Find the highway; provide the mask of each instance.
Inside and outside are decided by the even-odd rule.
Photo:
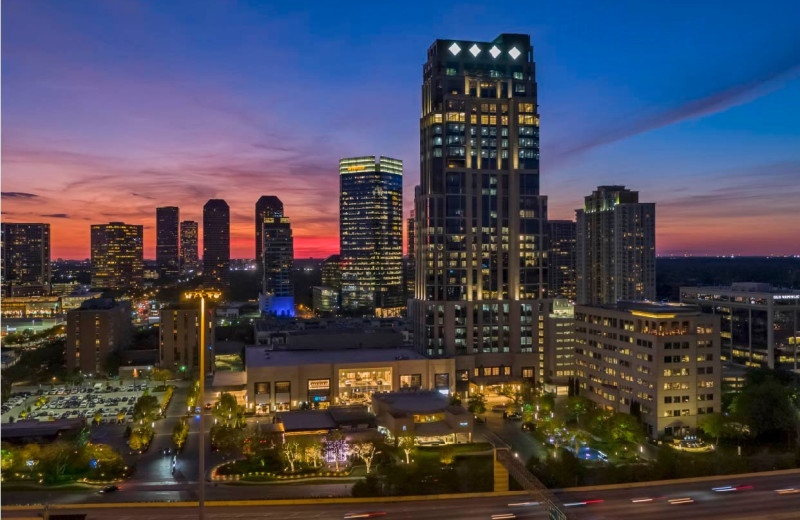
[[[800,470],[789,474],[770,474],[747,477],[726,477],[700,482],[677,481],[673,483],[643,487],[622,487],[609,490],[575,489],[555,492],[559,499],[567,505],[571,517],[577,520],[615,520],[622,519],[673,520],[676,516],[691,519],[724,519],[728,520],[767,519],[777,520],[800,519],[800,492],[780,494],[777,490],[793,488],[800,491]],[[490,520],[494,518],[546,519],[547,515],[541,506],[532,504],[520,505],[530,500],[524,495],[393,502],[345,503],[340,502],[269,505],[262,503],[254,505],[221,504],[208,506],[206,517],[216,519],[231,518],[290,519],[345,518],[348,514],[372,512],[387,513],[381,518],[422,520],[448,518]],[[142,504],[115,507],[111,501],[126,500],[126,494],[124,490],[113,496],[103,497],[111,500],[100,508],[83,508],[77,503],[64,512],[72,513],[83,512],[91,519],[131,520],[144,518],[156,520],[180,520],[198,517],[196,508],[180,504],[163,504],[160,508]],[[40,510],[16,510],[4,506],[2,518],[28,518],[39,515]],[[728,485],[753,486],[738,491],[714,492],[712,488]],[[632,500],[653,498],[648,502]],[[671,504],[676,499],[682,503]]]

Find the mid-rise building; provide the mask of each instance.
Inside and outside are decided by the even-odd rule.
[[[157,219],[156,233],[157,237],[156,248],[156,262],[158,269],[160,279],[170,281],[178,278],[180,267],[180,220],[178,207],[160,207],[156,209]]]
[[[313,300],[313,309],[316,316],[333,316],[338,314],[338,291],[332,287],[320,286],[312,286]]]
[[[229,285],[230,247],[230,212],[228,204],[223,199],[211,199],[204,205],[203,212],[203,278],[205,286],[220,289],[227,289]]]
[[[50,242],[50,225],[42,223],[4,223],[0,224],[0,238],[2,253],[2,271],[0,275],[2,279],[2,296],[42,296],[50,294],[51,275]]]
[[[294,289],[291,277],[291,272],[294,260],[293,237],[289,218],[284,216],[278,217],[272,217],[264,216],[262,222],[262,238],[263,242],[262,253],[262,311],[267,315],[283,317],[291,317],[295,316],[294,299]]]
[[[577,303],[595,305],[613,304],[621,300],[650,300],[655,298],[655,203],[640,203],[638,192],[629,190],[622,186],[600,186],[589,196],[585,197],[585,207],[576,211],[577,219]]]
[[[575,370],[581,389],[581,393],[603,408],[639,416],[651,438],[663,435],[681,436],[693,432],[703,415],[721,411],[721,374],[719,317],[702,313],[698,307],[679,304],[658,304],[647,302],[620,302],[616,306],[596,307],[579,305],[575,307],[576,333]]]
[[[342,311],[357,315],[398,316],[404,311],[402,279],[402,252],[403,244],[402,221],[402,161],[386,157],[367,156],[341,159],[339,164],[340,182],[340,251],[342,266]]]
[[[415,211],[412,209],[410,218],[406,219],[406,254],[403,259],[404,287],[405,292],[404,301],[406,302],[414,297],[415,277],[416,268],[415,261]]]
[[[66,366],[70,371],[77,370],[84,374],[108,374],[110,357],[117,354],[131,343],[131,310],[127,302],[118,302],[108,298],[92,298],[84,301],[80,308],[71,310],[67,313],[66,340]]]
[[[277,196],[265,195],[260,197],[255,206],[255,261],[260,273],[263,268],[263,259],[262,254],[264,245],[263,232],[263,225],[268,219],[272,220],[276,218],[284,217],[284,207],[282,202]]]
[[[91,226],[91,259],[92,287],[104,289],[121,289],[141,287],[144,277],[143,242],[143,226],[125,224],[121,222],[112,222],[108,224],[96,224]]]
[[[341,259],[340,255],[331,255],[323,261],[321,268],[321,280],[323,286],[334,288],[338,293],[341,287]]]
[[[198,250],[198,222],[194,221],[182,221],[180,224],[180,267],[182,275],[186,275],[197,272],[200,268]]]
[[[546,199],[539,191],[539,117],[533,48],[528,35],[502,34],[492,41],[436,40],[429,49],[423,70],[421,132],[421,182],[415,198],[416,225],[415,240],[415,294],[409,314],[418,351],[429,357],[455,357],[458,388],[464,388],[470,380],[482,384],[503,384],[523,378],[533,380],[542,369],[539,348],[540,298],[546,297]]]
[[[730,286],[720,287],[680,287],[680,297],[682,302],[699,306],[703,312],[720,317],[721,346],[723,359],[742,366],[777,368],[800,371],[800,291],[776,288],[764,283],[735,283]]]
[[[576,223],[568,220],[551,220],[547,222],[548,230],[549,252],[548,259],[549,263],[548,272],[548,294],[554,298],[566,298],[572,301],[576,300]]]
[[[574,303],[565,298],[545,299],[542,314],[544,318],[544,344],[542,348],[543,352],[544,370],[542,379],[548,384],[563,388],[574,375],[574,356],[576,345],[574,310]]]
[[[170,369],[176,375],[187,377],[197,373],[199,356],[200,340],[200,309],[184,305],[179,307],[160,310],[159,343],[159,359],[160,367]],[[204,340],[206,349],[205,360],[207,374],[212,370],[214,362],[214,352],[213,348],[215,331],[214,326],[215,321],[213,309],[207,308],[204,322],[206,328]]]

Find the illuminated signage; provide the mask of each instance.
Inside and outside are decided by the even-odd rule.
[[[308,380],[308,390],[326,390],[330,389],[330,379],[318,379],[316,380]]]
[[[347,171],[362,171],[366,169],[366,166],[362,166],[349,166],[347,167]]]

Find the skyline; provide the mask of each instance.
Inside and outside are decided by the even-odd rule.
[[[659,254],[799,254],[800,219],[795,218],[800,182],[800,36],[793,32],[800,6],[774,1],[779,9],[721,9],[712,2],[693,6],[695,18],[636,4],[604,10],[588,3],[575,10],[553,6],[434,6],[410,3],[394,8],[375,6],[320,7],[310,14],[269,6],[238,6],[234,12],[217,3],[189,16],[181,1],[166,7],[150,2],[64,4],[16,2],[3,5],[3,221],[51,223],[52,258],[88,258],[90,225],[116,221],[144,225],[145,258],[155,258],[156,206],[180,206],[182,220],[202,221],[202,206],[210,198],[224,198],[231,207],[231,257],[250,258],[254,248],[253,209],[260,195],[276,195],[284,202],[293,226],[297,258],[338,253],[338,160],[347,156],[384,155],[404,160],[404,209],[407,217],[419,177],[418,136],[421,71],[426,49],[438,38],[486,40],[502,32],[531,33],[537,72],[542,123],[542,193],[549,197],[550,219],[574,219],[574,211],[599,184],[623,184],[657,207],[657,250]],[[359,27],[361,37],[344,36],[352,27]]]

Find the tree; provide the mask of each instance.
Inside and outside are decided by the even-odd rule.
[[[351,448],[351,453],[362,460],[366,466],[366,473],[369,474],[374,457],[380,452],[372,442],[360,442],[355,444]]]
[[[580,426],[580,416],[585,414],[589,411],[590,401],[586,398],[578,396],[573,396],[567,398],[567,410],[570,416],[575,418],[576,423]]]
[[[175,425],[172,438],[176,448],[180,450],[184,445],[187,439],[189,430],[189,425],[187,417],[181,417]]]
[[[322,444],[318,438],[314,437],[304,443],[303,452],[305,462],[312,464],[314,468],[317,468],[322,459]]]
[[[155,417],[160,411],[160,405],[158,400],[155,396],[147,395],[143,395],[135,402],[132,415],[134,420],[141,421],[148,421]]]
[[[486,399],[484,395],[480,393],[476,393],[469,396],[468,405],[468,409],[472,414],[477,415],[482,414],[486,412]]]
[[[719,444],[719,440],[724,434],[727,427],[727,418],[721,413],[711,413],[713,414],[708,414],[700,418],[697,425],[699,429],[703,431],[707,435],[715,439],[715,444]]]
[[[96,425],[99,425],[102,420],[102,415],[100,412],[96,412],[94,415],[93,420]]]
[[[406,457],[406,464],[410,464],[410,457],[411,453],[415,450],[416,446],[416,441],[414,435],[410,433],[403,434],[399,438],[399,446],[403,451]]]
[[[230,427],[237,427],[241,425],[241,408],[238,403],[235,396],[230,393],[226,392],[221,394],[219,401],[215,405],[213,409],[213,414],[223,426]]]
[[[790,386],[785,386],[777,376],[773,377],[758,372],[755,376],[750,377],[732,404],[735,417],[748,426],[753,435],[757,437],[767,437],[784,434],[789,434],[796,429],[797,421],[797,415],[791,399],[792,391]]]
[[[612,417],[609,426],[609,432],[611,440],[618,442],[625,442],[635,444],[642,442],[644,438],[644,433],[641,426],[634,417],[628,414],[616,413]]]
[[[122,423],[124,421],[125,417],[125,413],[122,411],[118,411],[117,415],[117,419],[118,423]]]
[[[461,398],[457,395],[453,395],[450,397],[449,404],[452,406],[459,406],[463,403],[462,402]]]
[[[164,385],[168,380],[173,379],[172,372],[168,369],[155,369],[151,372],[151,376],[154,381],[160,382]]]
[[[299,444],[295,441],[284,442],[284,443],[281,447],[281,451],[284,457],[289,464],[291,473],[295,473],[295,464],[302,460],[302,451]]]
[[[325,438],[325,450],[328,460],[333,459],[335,468],[338,473],[340,467],[339,465],[347,450],[347,442],[342,432],[338,430],[331,430]]]

